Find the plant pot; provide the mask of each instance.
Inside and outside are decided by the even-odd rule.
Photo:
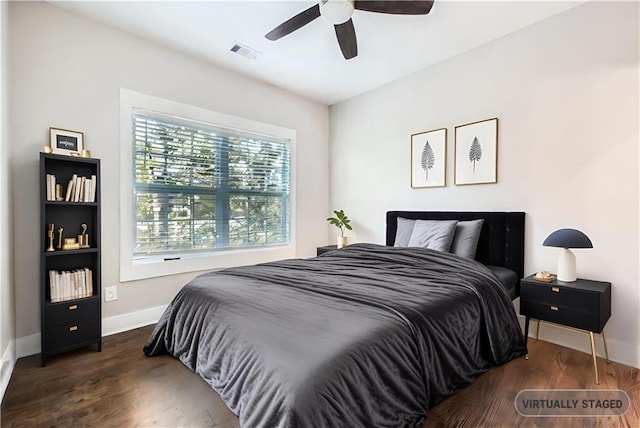
[[[344,236],[340,236],[338,237],[337,238],[337,247],[338,249],[342,248],[347,245],[348,245],[348,237]]]

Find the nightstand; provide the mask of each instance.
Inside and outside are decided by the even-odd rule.
[[[335,250],[337,249],[337,245],[329,245],[325,246],[317,247],[317,256],[321,256],[320,255],[329,251]]]
[[[604,327],[611,314],[611,283],[581,279],[574,282],[565,282],[554,280],[550,282],[541,282],[534,279],[532,275],[521,280],[520,301],[520,314],[525,316],[525,344],[528,338],[529,322],[531,318],[538,320],[536,340],[538,336],[540,322],[551,323],[566,328],[589,334],[595,375],[596,385],[599,381],[596,359],[594,333],[601,333],[603,340],[606,359],[609,363]]]

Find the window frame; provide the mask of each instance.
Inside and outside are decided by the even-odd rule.
[[[296,131],[291,129],[226,114],[126,89],[120,88],[120,252],[120,281],[122,282],[182,273],[212,270],[226,267],[258,263],[296,256],[295,176]],[[290,243],[273,246],[230,248],[216,248],[209,252],[181,253],[179,259],[165,260],[165,255],[154,256],[143,259],[134,259],[133,244],[136,224],[134,207],[135,207],[134,177],[133,170],[135,166],[133,154],[134,146],[132,135],[132,114],[134,108],[146,110],[161,116],[174,116],[198,122],[202,122],[229,129],[254,133],[289,141],[290,149],[289,237]]]

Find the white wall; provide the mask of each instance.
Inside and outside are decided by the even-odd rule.
[[[354,240],[384,243],[385,211],[392,209],[437,210],[517,210],[526,212],[526,273],[556,269],[557,249],[540,246],[545,237],[556,228],[571,227],[584,231],[594,242],[593,250],[576,250],[579,277],[612,281],[612,316],[606,328],[611,358],[640,368],[639,252],[638,248],[639,162],[638,3],[587,3],[586,4],[330,108],[331,207],[344,208],[353,220],[354,232],[350,234]],[[498,184],[453,186],[454,126],[493,117],[499,117]],[[447,188],[410,189],[410,134],[442,127],[449,128]],[[542,337],[588,351],[588,336],[549,327],[541,328]]]
[[[8,3],[3,0],[0,4],[0,141],[0,232],[0,291],[0,400],[3,395],[9,379],[15,359],[15,323],[13,269],[13,260],[12,245],[13,229],[11,221],[11,196],[9,167],[11,148],[9,143],[8,132],[9,121],[8,108]]]
[[[15,239],[16,322],[17,337],[33,337],[40,331],[38,262],[41,244],[39,213],[38,153],[48,142],[48,126],[84,131],[86,146],[94,157],[102,159],[102,257],[103,287],[118,283],[119,301],[103,303],[103,318],[123,320],[117,316],[165,305],[194,273],[123,283],[119,285],[119,176],[128,172],[119,170],[119,87],[295,130],[297,134],[297,226],[297,255],[301,257],[314,255],[316,245],[326,243],[326,216],[328,209],[328,108],[274,87],[151,43],[44,3],[18,2],[9,5],[10,33],[10,89],[12,165],[16,196],[13,203]],[[23,353],[38,352],[36,341],[30,340],[34,348]]]

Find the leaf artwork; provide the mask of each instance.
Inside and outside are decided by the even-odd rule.
[[[469,155],[469,159],[473,164],[473,172],[475,172],[475,162],[480,160],[482,156],[482,150],[479,141],[477,137],[474,137],[473,141],[471,145]]]
[[[429,169],[433,168],[435,161],[435,156],[433,150],[430,145],[428,141],[427,141],[422,151],[420,164],[422,169],[424,169],[426,174],[426,179],[428,182],[428,175]]]

